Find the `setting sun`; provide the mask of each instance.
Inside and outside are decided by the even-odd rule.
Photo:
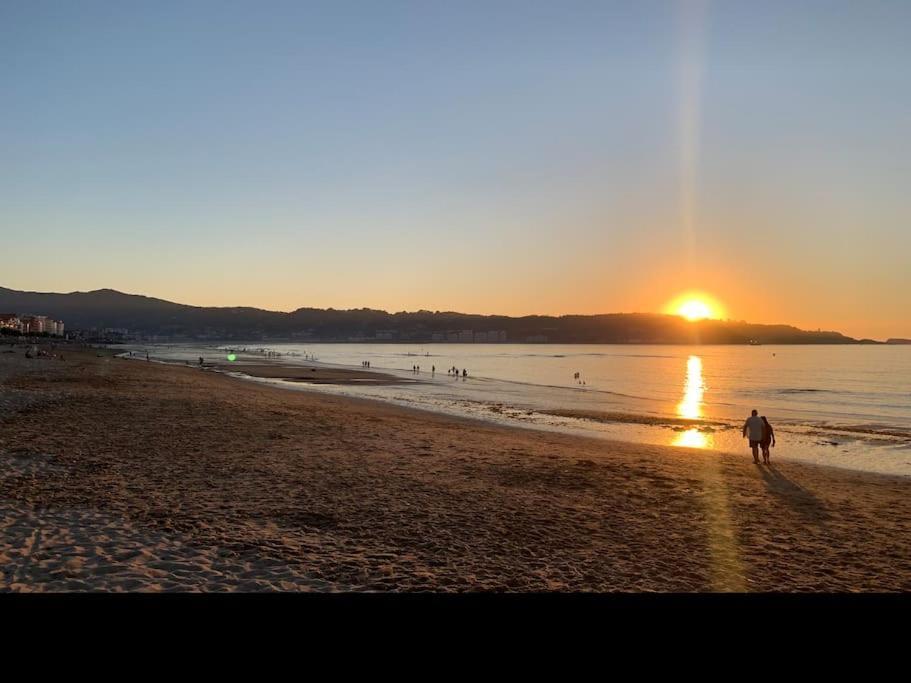
[[[667,305],[665,312],[673,315],[677,315],[691,321],[706,319],[719,319],[723,317],[724,311],[720,304],[710,297],[700,293],[688,293],[677,298]]]
[[[697,320],[712,317],[711,307],[703,301],[695,300],[690,300],[683,303],[678,309],[678,314],[690,320]]]

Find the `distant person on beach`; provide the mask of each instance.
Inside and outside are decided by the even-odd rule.
[[[749,436],[749,442],[755,464],[760,464],[759,455],[759,448],[763,439],[764,427],[764,422],[758,415],[758,411],[754,409],[749,417],[744,424],[742,432],[743,437]]]
[[[762,451],[763,460],[766,465],[770,464],[770,447],[775,447],[775,438],[774,431],[766,416],[762,416],[761,419],[763,423],[763,435],[760,443]]]

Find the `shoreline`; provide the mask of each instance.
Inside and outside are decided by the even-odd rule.
[[[0,354],[0,457],[3,590],[490,590],[677,591],[750,590],[908,590],[911,586],[911,486],[906,478],[791,462],[756,469],[746,456],[602,440],[510,427],[311,391],[276,391],[268,384],[157,363],[128,363],[107,353],[68,351],[65,361]]]
[[[745,442],[737,438],[739,427],[735,420],[720,418],[691,418],[618,410],[534,408],[475,399],[457,401],[451,405],[436,403],[418,394],[407,400],[401,396],[348,393],[345,388],[419,385],[432,386],[434,381],[400,376],[407,371],[389,369],[363,370],[326,362],[289,364],[285,359],[264,359],[251,354],[247,362],[207,361],[206,368],[241,379],[288,390],[309,390],[321,394],[363,400],[460,419],[475,420],[490,425],[606,441],[702,450],[739,457],[748,452]],[[907,447],[911,433],[894,428],[874,428],[855,425],[823,425],[782,420],[780,435],[790,436],[797,449],[783,455],[773,454],[774,461],[799,463],[850,471],[911,478],[911,473],[906,466],[899,471],[893,461],[874,458],[857,462],[857,453],[877,448]],[[692,432],[699,432],[698,441],[721,438],[722,444],[698,445],[676,442]],[[847,446],[851,455],[846,458],[844,450],[837,451],[838,461],[826,461],[828,448]],[[318,381],[308,381],[314,366],[321,374]],[[799,450],[812,443],[817,451],[812,455]],[[175,360],[162,360],[163,364],[184,365]],[[245,367],[254,367],[254,373],[246,372]]]

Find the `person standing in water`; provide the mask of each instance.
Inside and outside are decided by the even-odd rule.
[[[763,438],[764,426],[764,422],[758,415],[758,411],[754,409],[749,418],[745,421],[742,432],[744,438],[749,434],[749,442],[754,460],[754,464],[760,464],[759,457],[759,448]]]
[[[770,447],[775,447],[775,438],[774,431],[766,416],[762,416],[761,419],[763,423],[763,435],[760,443],[764,464],[769,465],[770,463]]]

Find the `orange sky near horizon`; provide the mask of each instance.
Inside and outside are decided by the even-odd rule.
[[[290,311],[303,307],[347,309],[365,307],[393,312],[424,310],[517,316],[647,312],[665,313],[668,305],[682,294],[696,290],[709,294],[725,308],[724,319],[766,324],[787,324],[809,330],[834,330],[856,338],[884,339],[891,337],[911,338],[911,325],[908,320],[885,320],[872,316],[839,315],[837,300],[827,307],[807,312],[794,296],[780,304],[764,293],[711,278],[712,285],[688,286],[675,284],[671,276],[654,278],[654,283],[632,282],[625,292],[606,284],[584,283],[585,289],[568,292],[562,287],[547,288],[537,296],[533,290],[520,297],[521,287],[502,282],[489,291],[480,291],[476,286],[452,296],[431,281],[424,289],[387,286],[333,293],[326,284],[296,289],[275,281],[276,290],[265,289],[266,282],[255,288],[242,282],[199,283],[191,290],[185,282],[158,282],[153,288],[141,282],[114,282],[86,279],[78,287],[51,280],[39,285],[33,277],[24,282],[4,282],[3,286],[32,291],[85,291],[107,287],[128,293],[141,294],[179,303],[201,306],[247,306],[278,311]],[[572,296],[572,305],[561,305],[560,295]]]

